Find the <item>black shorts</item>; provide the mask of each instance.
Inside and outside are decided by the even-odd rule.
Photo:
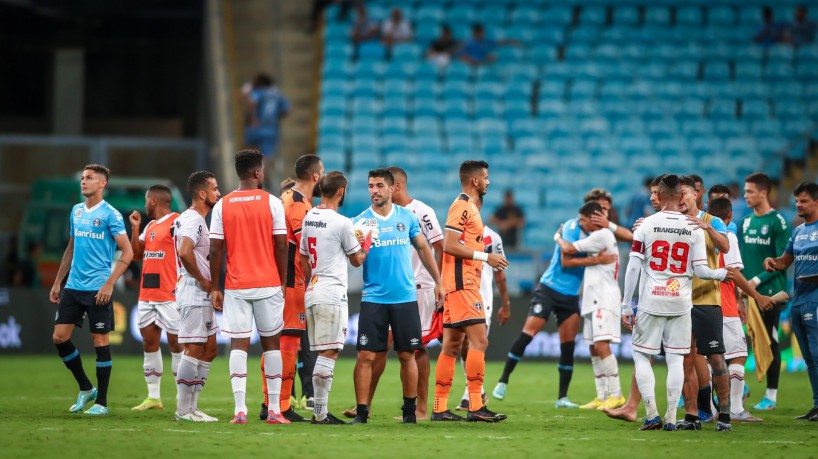
[[[579,315],[580,311],[579,296],[564,295],[541,283],[538,286],[534,292],[530,303],[528,315],[548,320],[552,311],[556,317],[558,326],[574,314]]]
[[[393,339],[393,347],[396,352],[423,350],[421,327],[417,301],[403,303],[385,304],[366,302],[362,302],[358,322],[358,339],[356,349],[360,351],[384,352],[388,350],[388,336],[390,325]]]
[[[90,332],[98,334],[105,334],[115,330],[113,309],[111,301],[103,305],[96,305],[96,299],[97,291],[82,291],[70,289],[64,289],[61,295],[55,320],[55,324],[73,324],[79,327],[82,327],[85,317],[88,317]]]
[[[692,331],[695,341],[697,349],[697,353],[701,355],[722,354],[726,353],[723,336],[723,317],[721,307],[713,305],[694,305],[692,308]]]

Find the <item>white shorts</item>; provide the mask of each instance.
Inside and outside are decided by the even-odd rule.
[[[190,306],[211,305],[210,292],[205,292],[196,280],[188,275],[184,275],[178,280],[176,288],[176,301],[180,308],[184,306]]]
[[[584,321],[583,326],[583,338],[585,343],[590,344],[603,341],[609,341],[613,343],[621,343],[621,311],[607,308],[598,308],[595,312],[583,316]]]
[[[175,301],[164,302],[138,301],[138,328],[142,329],[152,324],[156,324],[160,328],[171,334],[177,334],[179,330],[179,312]]]
[[[229,290],[224,293],[224,306],[222,330],[222,335],[229,338],[248,338],[252,337],[253,321],[255,323],[259,336],[266,337],[277,335],[283,330],[284,322],[283,318],[284,300],[281,289],[277,288],[273,295],[265,298],[251,299],[235,297]]]
[[[739,317],[725,317],[723,320],[723,336],[725,347],[725,352],[724,357],[728,360],[748,356],[746,337]]]
[[[633,330],[632,344],[633,350],[644,354],[657,355],[663,347],[665,353],[680,354],[689,354],[692,332],[692,324],[690,311],[678,316],[658,316],[639,310],[636,316],[636,323]]]
[[[179,343],[203,343],[207,342],[208,338],[216,334],[219,328],[215,316],[214,310],[210,304],[198,305],[184,306],[180,307],[180,328],[178,338]]]
[[[348,321],[348,305],[343,303],[339,304],[321,304],[319,303],[305,308],[306,312],[307,330],[311,351],[334,350],[342,350],[346,337]]]
[[[417,290],[417,300],[419,311],[422,334],[420,335],[425,336],[431,332],[433,315],[436,309],[434,288],[422,288]]]
[[[488,336],[490,329],[493,311],[493,306],[492,302],[486,302],[484,298],[484,308],[486,321],[486,326],[487,328],[486,332]]]

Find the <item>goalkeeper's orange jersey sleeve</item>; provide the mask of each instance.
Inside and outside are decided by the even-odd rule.
[[[445,230],[458,233],[460,243],[473,250],[483,252],[485,248],[482,241],[484,226],[479,212],[467,194],[461,193],[451,206],[449,210],[445,226]],[[457,258],[444,252],[443,259],[443,281],[446,292],[465,290],[479,290],[483,261]]]

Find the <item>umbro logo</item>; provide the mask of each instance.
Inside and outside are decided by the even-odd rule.
[[[814,316],[813,314],[808,312],[803,315],[803,319],[807,321],[811,321],[812,320]]]
[[[420,340],[416,338],[412,338],[410,341],[410,344],[414,346],[415,345],[419,344]]]
[[[709,344],[711,348],[715,348],[718,347],[719,343],[719,341],[713,340],[714,341],[710,341]]]
[[[105,325],[103,322],[99,322],[95,324],[95,327],[98,329],[102,329],[106,326]]]

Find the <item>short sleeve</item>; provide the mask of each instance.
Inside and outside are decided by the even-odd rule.
[[[145,242],[147,230],[151,223],[155,221],[153,220],[151,220],[145,227],[139,236],[139,241],[143,243]]]
[[[413,239],[419,235],[421,231],[419,223],[418,218],[415,214],[407,210],[406,213],[410,216],[409,231],[409,235],[410,239]]]
[[[707,255],[706,244],[703,230],[697,228],[693,233],[691,239],[692,250],[691,257],[691,267],[699,265],[707,265]]]
[[[284,209],[281,200],[271,194],[269,196],[270,208],[273,220],[273,228],[272,235],[286,235],[287,231],[285,215]]]
[[[573,245],[579,252],[590,253],[598,253],[607,247],[607,243],[604,231],[595,231],[586,238],[573,243]]]
[[[356,236],[351,220],[345,219],[344,223],[341,229],[342,232],[340,240],[341,239],[342,248],[347,256],[357,253],[360,249],[360,245]]]
[[[224,234],[222,214],[222,200],[219,200],[213,208],[211,216],[211,223],[210,227],[209,232],[210,239],[224,239]]]
[[[308,244],[308,238],[301,238],[298,244],[299,252],[304,255],[309,255]]]
[[[501,256],[505,257],[502,239],[498,233],[494,233],[492,244],[493,245],[492,249],[493,253],[495,253]]]
[[[260,95],[260,91],[256,90],[252,90],[254,91],[251,91],[248,97],[254,104],[258,104],[260,100],[261,96]]]
[[[73,225],[74,220],[74,216],[77,210],[77,209],[76,205],[72,210],[71,214],[69,217],[69,238],[74,236],[74,223]]]
[[[710,224],[718,233],[726,235],[728,232],[727,226],[721,218],[717,217],[714,216]]]
[[[464,233],[466,225],[470,219],[470,215],[465,205],[465,201],[458,200],[450,208],[445,227],[446,230],[450,230],[459,233]]]
[[[734,268],[741,270],[744,268],[740,252],[738,239],[736,235],[730,232],[727,235],[729,246],[729,252],[723,254],[725,267]]]
[[[638,227],[633,234],[633,240],[630,255],[644,260],[645,256],[645,233],[644,229],[646,225],[644,223]]]
[[[798,230],[794,231],[793,231],[792,235],[791,235],[785,248],[784,253],[791,255],[794,255],[794,238],[796,237],[797,231]]]
[[[205,223],[203,219],[192,219],[186,218],[180,226],[178,237],[181,238],[187,238],[191,240],[195,246],[199,241],[203,233]]]
[[[108,225],[110,234],[115,237],[121,235],[126,234],[123,217],[120,212],[112,208],[108,218]]]
[[[429,207],[421,208],[421,214],[418,214],[419,224],[424,235],[430,245],[435,243],[443,239],[443,233],[436,216],[434,210]]]
[[[292,213],[293,217],[290,223],[296,241],[296,245],[300,243],[303,224],[303,220],[309,212],[309,210],[306,205],[298,204],[299,208]]]

